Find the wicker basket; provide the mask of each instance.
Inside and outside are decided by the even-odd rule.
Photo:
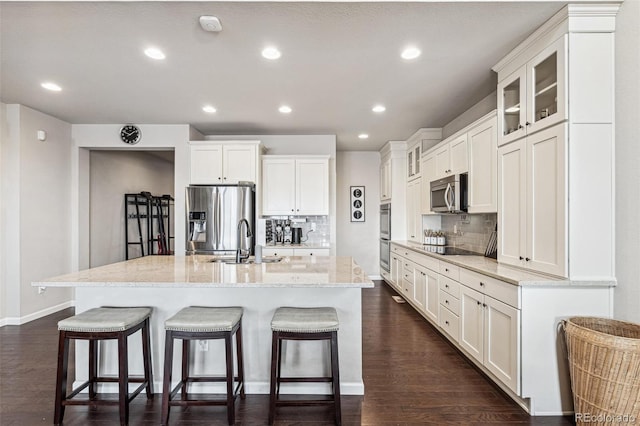
[[[603,318],[589,317],[573,317],[564,321],[565,336],[567,345],[576,424],[603,425],[640,424],[640,324],[626,322]]]

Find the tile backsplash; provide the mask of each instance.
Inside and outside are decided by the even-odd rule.
[[[265,238],[263,244],[270,244],[266,239],[266,235],[270,234],[275,236],[275,220],[291,220],[291,226],[302,228],[302,242],[309,245],[318,246],[328,245],[330,242],[330,225],[328,216],[265,216],[259,220],[265,224],[270,222],[265,219],[270,220],[272,228],[270,233],[265,228]],[[315,223],[316,231],[312,231],[312,224]],[[289,234],[284,237],[290,239]]]
[[[440,231],[444,232],[447,240],[447,245],[463,248],[480,253],[484,253],[491,234],[495,229],[497,222],[497,214],[491,213],[489,214],[469,214],[441,215],[441,227]]]

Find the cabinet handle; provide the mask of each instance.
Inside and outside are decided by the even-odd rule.
[[[291,209],[292,212],[294,212],[294,209]]]
[[[227,178],[228,177],[224,177],[223,180],[226,180]]]
[[[448,284],[447,284],[445,284],[445,288],[447,288],[448,290],[449,286]]]
[[[519,260],[523,260],[525,259],[521,256],[519,256]]]
[[[522,129],[523,127],[520,123],[518,126],[518,129]]]
[[[525,259],[528,263],[531,259],[527,257],[526,259],[525,257]]]
[[[299,212],[299,209],[295,210]]]
[[[314,254],[312,253],[308,254],[311,256]]]
[[[221,180],[221,177],[218,177],[218,180]]]
[[[484,302],[482,305],[483,307],[487,307],[487,306]]]
[[[449,323],[447,320],[446,321],[445,319],[445,323],[448,327]]]
[[[445,268],[445,272],[449,272],[449,269],[447,268]]]
[[[526,122],[526,126],[530,126],[532,124],[530,122]]]
[[[449,302],[448,300],[447,300],[445,300],[445,304],[447,304],[448,306]]]
[[[486,285],[482,282],[479,283],[481,287],[484,287]]]
[[[481,304],[481,302],[479,301],[477,301],[477,305],[480,306]]]

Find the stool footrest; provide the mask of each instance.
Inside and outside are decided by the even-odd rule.
[[[293,377],[289,378],[279,378],[280,383],[297,383],[318,382],[333,382],[333,379],[330,377]]]
[[[97,383],[101,382],[112,383],[116,383],[119,381],[117,377],[95,377],[97,378],[93,381]],[[143,377],[129,377],[128,380],[129,383],[142,383],[146,382],[145,378]]]
[[[313,400],[276,400],[276,406],[314,406],[331,405],[335,404],[335,400],[331,399],[329,400],[315,399]]]
[[[191,377],[186,380],[183,380],[178,383],[169,394],[169,401],[170,403],[179,390],[189,382],[226,382],[226,379],[220,380],[193,380],[196,379],[204,379],[204,377],[200,377],[194,378]],[[238,394],[241,388],[244,389],[244,384],[239,377],[234,377],[234,381],[237,382],[233,394],[234,398]],[[218,379],[216,376],[211,379]],[[186,400],[189,401],[194,401],[192,400]]]

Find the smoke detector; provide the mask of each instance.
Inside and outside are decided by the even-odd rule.
[[[220,20],[214,16],[210,16],[204,15],[199,17],[199,22],[203,30],[210,32],[219,32],[223,29]]]

